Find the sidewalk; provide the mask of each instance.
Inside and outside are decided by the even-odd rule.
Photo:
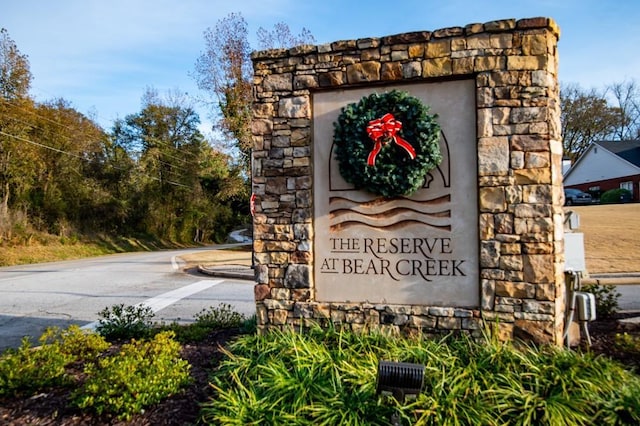
[[[612,285],[616,286],[623,285],[640,285],[640,272],[626,272],[622,273],[609,273],[589,274],[588,276],[581,279],[581,285]]]
[[[581,279],[581,285],[596,285],[627,286],[640,285],[640,272],[622,272],[620,273],[600,273],[590,274],[586,277]],[[619,312],[634,315],[628,318],[617,320],[618,325],[622,331],[628,331],[640,329],[640,311],[619,309]]]

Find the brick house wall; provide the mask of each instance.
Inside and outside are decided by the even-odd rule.
[[[620,184],[626,182],[632,182],[633,186],[633,201],[636,202],[640,201],[640,175],[631,175],[633,176],[628,176],[605,180],[597,181],[576,185],[567,186],[567,188],[575,188],[585,192],[594,194],[591,188],[599,186],[598,197],[603,193],[609,190],[620,188]]]

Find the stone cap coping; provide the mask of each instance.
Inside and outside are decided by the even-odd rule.
[[[450,37],[463,36],[468,36],[483,33],[497,33],[515,30],[548,29],[559,39],[560,31],[558,24],[551,18],[541,17],[534,18],[497,20],[484,23],[475,23],[469,24],[464,27],[454,27],[444,28],[432,31],[417,31],[381,37],[365,38],[353,40],[343,40],[321,45],[302,45],[287,49],[272,49],[251,52],[251,60],[283,58],[293,56],[300,56],[312,53],[332,52],[365,47],[377,47],[383,45],[418,43]]]

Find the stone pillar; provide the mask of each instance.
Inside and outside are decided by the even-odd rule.
[[[540,343],[562,344],[565,302],[560,116],[557,46],[560,31],[553,20],[546,18],[513,19],[376,38],[339,41],[323,45],[254,52],[253,157],[253,191],[256,195],[254,226],[254,253],[257,271],[256,300],[260,330],[313,323],[326,324],[330,321],[355,330],[378,328],[408,333],[438,334],[457,330],[479,337],[484,326],[493,330],[503,339],[522,338]],[[460,80],[472,80],[475,100],[475,145],[477,170],[474,174],[477,217],[477,267],[470,284],[478,293],[477,306],[440,303],[426,304],[323,300],[317,300],[316,272],[323,254],[315,251],[314,239],[319,236],[314,226],[314,153],[317,149],[314,133],[314,100],[322,94],[337,95],[347,89],[384,90],[411,83],[426,86]]]

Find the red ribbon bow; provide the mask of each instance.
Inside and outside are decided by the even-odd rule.
[[[391,140],[404,149],[409,155],[411,159],[415,159],[416,155],[415,149],[406,140],[395,134],[402,129],[402,123],[394,118],[394,117],[391,113],[387,113],[380,118],[370,121],[366,129],[368,135],[374,142],[374,146],[368,157],[367,164],[370,166],[374,166],[376,161],[376,157],[383,146]]]

